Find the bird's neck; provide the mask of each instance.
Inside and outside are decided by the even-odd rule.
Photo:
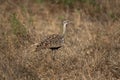
[[[67,24],[63,24],[63,30],[62,34],[64,37],[66,30],[66,28]]]

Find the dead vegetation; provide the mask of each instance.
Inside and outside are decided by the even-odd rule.
[[[0,3],[0,80],[119,80],[120,78],[120,22],[120,8],[119,10],[120,4],[120,0],[104,0],[106,1],[98,0],[87,0],[79,0],[79,2],[73,4],[77,5],[70,4],[73,2],[64,2],[66,0],[61,0],[62,2],[54,2],[48,1],[48,2],[41,0],[30,1],[28,0],[6,0],[8,1],[1,0]],[[38,52],[33,52],[35,47],[34,43],[36,43],[43,39],[47,35],[60,32],[61,22],[65,19],[70,19],[73,23],[67,28],[67,32],[65,38],[65,43],[63,47],[56,51],[47,50],[42,50]],[[66,4],[66,6],[63,6],[63,3]],[[74,0],[69,0],[72,1]]]

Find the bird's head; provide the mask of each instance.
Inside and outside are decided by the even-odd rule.
[[[63,20],[63,25],[66,26],[68,26],[66,25],[72,22],[69,20],[65,20],[64,22]]]

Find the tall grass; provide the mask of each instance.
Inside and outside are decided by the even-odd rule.
[[[10,23],[11,21],[12,33],[13,31],[14,35],[19,36],[19,35],[23,36],[27,35],[27,31],[24,25],[22,24],[21,23],[18,19],[17,20],[16,14],[13,14],[11,17]]]
[[[0,65],[0,79],[3,80],[60,80],[120,80],[120,52],[119,46],[120,38],[120,26],[119,19],[113,21],[111,20],[115,18],[119,18],[119,10],[118,12],[119,7],[118,3],[114,3],[115,0],[59,0],[30,0],[26,5],[21,2],[20,1],[16,2],[11,0],[14,5],[15,3],[17,7],[15,7],[11,4],[4,3],[0,5],[0,8],[4,11],[0,16],[1,20],[0,27]],[[65,43],[63,47],[56,51],[52,51],[48,49],[42,50],[39,52],[34,52],[36,45],[30,43],[32,42],[35,43],[39,42],[47,35],[54,33],[59,33],[59,27],[61,27],[61,21],[65,19],[69,19],[72,23],[68,25],[67,30],[65,38]],[[114,1],[111,5],[110,1]],[[8,30],[10,33],[6,34]],[[72,9],[71,6],[75,6]],[[114,5],[117,6],[110,7]],[[25,25],[22,24],[25,23]],[[52,58],[55,57],[55,59]],[[29,29],[29,34],[28,32]]]

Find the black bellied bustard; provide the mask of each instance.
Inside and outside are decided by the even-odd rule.
[[[57,49],[63,46],[65,33],[66,31],[67,24],[71,22],[67,20],[65,21],[63,21],[63,30],[62,34],[55,34],[48,36],[38,44],[37,45],[36,49],[34,50],[37,51],[38,51],[42,49],[51,49],[52,50]]]

